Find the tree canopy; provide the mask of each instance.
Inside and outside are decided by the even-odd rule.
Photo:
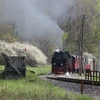
[[[62,48],[64,51],[67,50],[72,53],[75,54],[73,53],[79,52],[80,47],[81,43],[82,23],[82,18],[83,14],[86,18],[84,20],[84,30],[83,28],[84,37],[83,41],[84,45],[84,52],[86,52],[86,51],[95,55],[96,56],[98,56],[98,46],[100,39],[100,16],[99,12],[100,8],[100,0],[74,0],[74,4],[72,5],[68,8],[66,8],[66,12],[58,18],[58,15],[56,19],[53,18],[54,22],[58,24],[58,25],[62,30],[64,33],[63,32],[61,39],[62,37],[62,42],[63,46]],[[1,20],[0,21],[0,40],[3,40],[7,42],[13,42],[18,41],[22,42],[24,37],[20,37],[19,38],[18,33],[15,28],[15,22],[12,23],[6,19],[3,23]],[[52,38],[45,38],[49,35],[45,35],[45,37],[40,36],[36,38],[32,35],[31,34],[31,39],[29,42],[33,43],[33,44],[42,50],[44,54],[50,58],[51,58],[52,54],[52,53],[56,47],[54,46],[55,42],[56,41],[58,36],[54,36],[55,32],[53,33],[52,34]],[[2,11],[2,3],[0,6],[0,19],[2,18],[6,17]],[[50,14],[51,13],[46,11],[47,17],[49,13]],[[53,37],[56,37],[56,40],[55,40],[54,42]],[[51,30],[48,30],[48,32],[46,31],[48,34],[49,32]],[[62,1],[63,3],[63,0]]]

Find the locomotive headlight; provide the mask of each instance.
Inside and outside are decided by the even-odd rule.
[[[56,63],[53,64],[56,65]]]
[[[60,64],[63,65],[63,63]]]

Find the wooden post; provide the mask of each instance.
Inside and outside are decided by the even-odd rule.
[[[98,77],[97,72],[96,70],[96,80],[96,82],[98,78],[97,77]]]
[[[92,71],[90,71],[90,81],[92,81]]]
[[[93,70],[93,82],[95,79],[94,73],[95,74]]]
[[[85,80],[87,80],[87,71],[85,69]]]
[[[87,75],[89,81],[90,79],[90,72],[88,70],[88,77]]]
[[[84,87],[83,81],[81,81],[81,94],[83,94],[83,85]]]

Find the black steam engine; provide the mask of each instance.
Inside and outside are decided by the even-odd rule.
[[[52,59],[52,73],[56,73],[63,74],[67,72],[70,72],[68,73],[73,72],[75,71],[75,58],[68,53],[70,52],[65,51],[67,52],[58,51],[56,52],[54,52]]]
[[[52,59],[52,73],[65,73],[66,71],[66,62],[65,64],[66,60],[65,57],[63,56],[65,56],[63,52],[59,51],[60,52],[54,52]]]
[[[73,72],[71,73],[76,72],[78,73],[79,71],[81,59],[79,56],[69,54],[69,52],[68,51],[64,52],[60,51],[55,51],[57,52],[54,52],[52,59],[52,73],[60,73],[58,74],[63,73],[70,72],[68,73]],[[89,68],[91,68],[89,63],[86,64],[84,63],[83,68],[85,70],[92,70]],[[82,58],[83,62],[84,62],[84,58],[83,60]]]

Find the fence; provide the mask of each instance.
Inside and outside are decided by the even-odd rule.
[[[94,71],[86,70],[85,75],[85,80],[96,81],[100,81],[100,72],[98,71]]]

